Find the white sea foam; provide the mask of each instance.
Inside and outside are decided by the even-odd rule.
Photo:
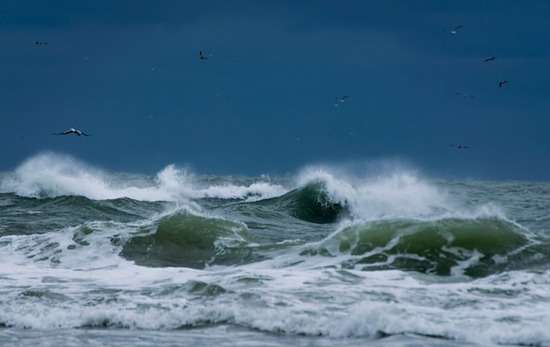
[[[128,262],[83,272],[35,265],[22,267],[19,282],[22,291],[31,286],[35,292],[55,293],[51,299],[34,300],[13,289],[0,303],[0,322],[22,328],[53,329],[109,326],[136,329],[175,329],[185,326],[191,327],[206,324],[233,324],[266,332],[290,335],[326,336],[333,338],[375,338],[381,334],[413,334],[446,338],[461,343],[471,343],[484,346],[495,346],[501,344],[523,344],[544,345],[550,341],[550,335],[546,327],[550,324],[548,280],[549,272],[534,274],[515,272],[467,282],[429,283],[399,271],[362,272],[348,271],[347,275],[335,269],[318,270],[314,261],[289,268],[274,268],[269,261],[233,269],[220,268],[206,271],[168,268],[158,269],[137,267]],[[151,289],[157,288],[156,293],[162,293],[164,288],[183,286],[188,280],[199,280],[220,285],[229,291],[218,298],[199,300],[190,293],[152,294]],[[237,280],[244,277],[264,278],[263,285],[250,287]],[[100,297],[110,303],[89,304],[99,294],[92,294],[98,288],[106,289]],[[44,283],[44,277],[63,279],[62,285]],[[499,296],[502,291],[515,293],[513,299]],[[56,300],[55,292],[62,288],[65,296]],[[140,293],[139,288],[145,288],[146,295]]]
[[[126,176],[117,175],[84,163],[69,156],[52,153],[43,153],[32,157],[24,162],[12,172],[0,177],[0,192],[12,192],[22,196],[46,196],[79,195],[94,199],[112,199],[125,197],[146,201],[183,201],[200,198],[245,199],[249,201],[279,196],[289,191],[288,188],[264,178],[246,183],[237,184],[231,181],[213,184],[204,184],[187,169],[169,165],[156,174],[153,179],[130,179]],[[409,170],[402,169],[389,171],[372,175],[366,172],[362,175],[352,175],[337,169],[325,167],[305,168],[296,176],[295,187],[300,187],[312,182],[323,182],[331,200],[349,205],[354,218],[366,221],[387,218],[433,218],[456,217],[460,218],[497,217],[504,218],[504,215],[497,206],[491,204],[483,205],[473,208],[465,208],[458,203],[444,190]]]
[[[314,182],[322,182],[331,200],[348,205],[354,218],[364,221],[399,218],[434,219],[451,217],[464,218],[495,217],[505,217],[498,207],[492,204],[481,205],[474,208],[467,208],[463,206],[444,190],[415,173],[401,169],[389,171],[384,174],[378,174],[371,176],[368,172],[361,176],[351,175],[330,168],[322,167],[304,169],[297,177],[298,185],[302,186]]]
[[[38,235],[15,235],[2,237],[0,248],[0,276],[4,284],[11,287],[0,300],[0,323],[21,328],[47,329],[97,327],[103,326],[134,329],[174,329],[205,324],[231,324],[277,334],[319,336],[334,338],[375,338],[380,334],[414,334],[447,338],[462,343],[471,343],[487,346],[502,344],[526,344],[543,345],[550,342],[547,326],[550,322],[550,293],[548,289],[550,273],[511,272],[471,281],[433,282],[421,276],[394,270],[367,272],[338,269],[342,259],[337,257],[303,257],[291,251],[272,259],[236,267],[214,267],[204,270],[181,268],[147,268],[138,266],[117,255],[121,247],[110,243],[110,236],[126,238],[148,220],[135,224],[95,222],[89,225],[95,231],[85,237],[88,245],[69,250],[68,245],[74,243],[75,226],[57,232]],[[201,299],[184,289],[189,280],[219,285],[227,290],[219,296]],[[242,278],[259,278],[259,283],[249,286]],[[59,259],[59,263],[39,258]],[[168,288],[183,288],[172,293]]]
[[[346,255],[331,257],[299,255],[299,246],[289,248],[272,259],[230,267],[215,266],[202,270],[183,268],[150,268],[138,266],[120,256],[121,243],[112,242],[113,237],[124,240],[163,217],[157,216],[149,220],[126,223],[91,221],[86,224],[93,232],[85,235],[86,242],[73,247],[79,226],[69,226],[46,234],[8,235],[0,237],[0,323],[21,328],[55,329],[109,326],[136,329],[173,329],[204,324],[230,324],[278,334],[324,336],[332,338],[375,338],[380,334],[414,334],[447,338],[457,342],[489,346],[503,344],[550,345],[550,290],[550,272],[507,272],[469,281],[430,279],[422,275],[394,270],[363,272],[341,268]],[[117,176],[66,157],[53,154],[42,154],[28,160],[1,182],[1,190],[28,196],[75,194],[97,199],[128,197],[143,200],[177,200],[201,197],[241,198],[277,196],[288,190],[264,180],[245,185],[221,184],[200,186],[189,172],[170,165],[161,171],[152,182],[120,182]],[[498,208],[487,204],[477,208],[464,207],[436,185],[413,173],[401,170],[384,175],[352,177],[324,169],[307,169],[297,176],[296,188],[315,181],[323,182],[331,199],[349,204],[355,218],[361,220],[388,218],[440,218],[446,216],[476,217],[498,215]],[[201,297],[184,289],[191,280],[222,286],[226,291],[219,296]],[[355,222],[348,220],[335,227],[334,233]]]
[[[240,198],[259,199],[283,194],[287,190],[282,186],[261,181],[254,182],[248,185],[224,184],[205,186],[198,183],[193,175],[188,170],[178,168],[174,165],[169,165],[162,170],[151,180],[123,180],[116,175],[86,164],[69,156],[52,153],[42,153],[27,160],[18,167],[15,171],[4,176],[0,182],[0,192],[12,192],[22,196],[28,196],[32,197],[43,196],[79,195],[94,199],[112,199],[126,197],[138,200],[149,201],[179,201],[187,199],[208,197],[213,198]]]

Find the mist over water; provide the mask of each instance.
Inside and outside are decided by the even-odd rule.
[[[240,335],[242,343],[280,345],[328,345],[337,341],[345,345],[399,345],[410,343],[425,345],[550,345],[550,271],[550,218],[550,185],[542,183],[455,181],[426,179],[412,170],[395,167],[354,173],[339,167],[306,167],[291,178],[203,176],[170,164],[153,177],[104,171],[65,155],[45,153],[30,158],[0,179],[0,340],[8,343],[22,329],[64,332],[68,339],[80,339],[79,329],[106,329],[102,334],[107,339],[123,333],[128,342],[134,329],[144,329],[144,339],[150,334],[169,341],[188,341],[207,345]],[[202,340],[194,334],[203,330]]]

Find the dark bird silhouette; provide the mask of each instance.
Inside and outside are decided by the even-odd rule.
[[[450,33],[453,35],[456,35],[460,29],[461,30],[464,26],[462,25],[457,25],[459,26],[455,26],[451,31],[450,29]]]
[[[501,80],[503,81],[499,81],[498,84],[499,88],[501,88],[505,86],[505,85],[509,83],[509,81],[505,80]]]
[[[346,96],[338,97],[337,96],[334,106],[337,107],[338,107],[340,103],[343,103],[350,98],[349,96],[345,95]]]
[[[52,134],[55,135],[68,135],[85,136],[90,136],[89,134],[85,133],[78,129],[72,128],[69,129],[64,131],[65,132],[57,133]]]
[[[476,97],[474,95],[461,92],[456,92],[455,94],[458,96],[460,96],[464,98],[475,99]]]
[[[457,144],[450,144],[449,147],[455,148],[460,150],[464,149],[468,149],[471,147],[467,145]]]
[[[491,56],[486,58],[482,61],[485,62],[490,62],[495,60],[496,58],[495,56]]]
[[[208,60],[209,56],[204,53],[203,51],[199,51],[199,59],[202,60]]]

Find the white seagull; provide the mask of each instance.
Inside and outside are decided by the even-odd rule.
[[[78,129],[72,128],[69,129],[64,131],[65,132],[57,133],[52,134],[54,135],[69,135],[86,136],[90,136],[90,135]]]
[[[455,26],[450,32],[452,35],[456,35],[457,34],[459,30],[463,28],[463,25],[457,25],[459,26]]]

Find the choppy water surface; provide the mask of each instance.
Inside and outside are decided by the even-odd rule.
[[[196,176],[169,165],[153,179],[135,175],[109,174],[61,155],[37,155],[0,179],[0,345],[84,346],[88,345],[137,346],[186,344],[192,345],[325,346],[394,346],[517,345],[550,346],[550,183],[443,181],[422,178],[400,169],[380,175],[345,175],[329,169],[307,169],[286,179]]]

